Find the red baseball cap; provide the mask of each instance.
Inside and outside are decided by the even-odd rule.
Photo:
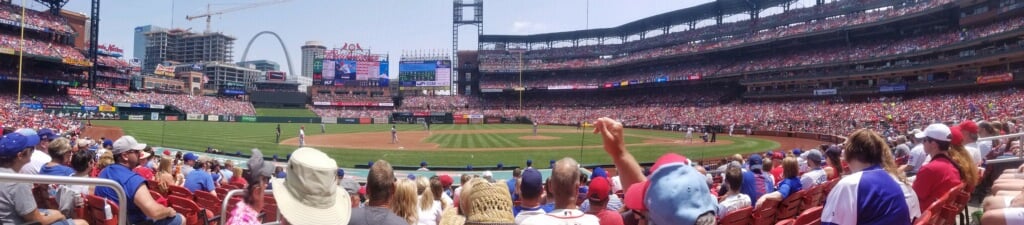
[[[453,178],[448,175],[442,175],[438,177],[442,185],[442,187],[450,187],[453,183]]]
[[[642,211],[646,211],[648,210],[644,203],[644,198],[645,200],[647,190],[650,185],[650,179],[643,182],[630,185],[625,194],[624,199],[625,206],[630,209]],[[674,153],[670,153],[660,156],[651,169],[651,174],[653,174],[664,165],[675,163],[689,163],[689,160],[684,156]]]
[[[599,176],[592,179],[589,185],[587,195],[586,193],[588,199],[593,202],[597,201],[598,202],[603,202],[608,200],[611,193],[610,189],[611,186],[607,179]]]
[[[954,145],[962,145],[964,140],[964,136],[962,130],[964,129],[959,125],[955,126],[954,126],[949,130],[951,131],[950,138],[950,143]]]
[[[979,128],[977,124],[973,121],[969,120],[964,121],[958,125],[961,129],[962,132],[972,133],[976,133],[975,134],[979,132]]]

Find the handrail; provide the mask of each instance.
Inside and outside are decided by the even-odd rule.
[[[1011,138],[1015,138],[1019,137],[1024,136],[1024,132],[1020,133],[1010,134],[1005,135],[995,136],[979,138],[977,141],[986,141],[1000,139]]]
[[[126,193],[119,183],[109,179],[93,178],[70,177],[58,176],[52,176],[30,175],[22,174],[0,173],[0,181],[6,182],[25,183],[65,184],[70,185],[92,185],[109,187],[115,191],[119,199],[118,204],[119,208],[118,213],[118,224],[124,225],[127,224],[127,218]]]
[[[220,217],[220,224],[226,224],[227,214],[227,208],[229,204],[229,200],[234,196],[240,193],[245,193],[245,189],[233,189],[226,193],[222,202]],[[277,217],[279,221],[281,217],[280,210],[277,210],[276,219]],[[265,190],[263,194],[273,194],[272,190]]]

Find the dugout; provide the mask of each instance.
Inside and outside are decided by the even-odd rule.
[[[420,124],[424,122],[427,122],[431,124],[453,124],[454,122],[453,114],[449,112],[394,112],[390,119],[392,124]]]
[[[257,89],[250,93],[250,99],[254,107],[267,108],[304,108],[309,99],[308,95],[298,91],[299,84],[295,82],[273,81],[261,81],[255,83]]]

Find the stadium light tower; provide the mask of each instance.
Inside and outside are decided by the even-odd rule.
[[[458,55],[459,27],[466,25],[477,27],[477,37],[483,34],[483,0],[475,0],[471,3],[464,3],[463,0],[454,0],[453,5],[453,41],[452,56],[452,64],[451,89],[451,94],[457,96],[458,92],[457,84],[460,76],[459,70]],[[462,12],[464,8],[473,8],[474,14],[472,19],[465,19]],[[478,41],[478,50],[481,49]]]

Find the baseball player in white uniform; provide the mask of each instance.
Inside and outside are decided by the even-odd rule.
[[[734,123],[732,123],[729,127],[729,136],[733,136],[734,128],[736,124]]]
[[[304,126],[301,126],[299,132],[299,141],[300,147],[303,147],[305,142],[304,140],[305,136],[304,131]]]
[[[693,134],[694,128],[692,127],[687,127],[686,130],[686,138],[688,141],[688,142],[692,143],[693,139]]]
[[[394,124],[391,129],[391,133],[392,139],[391,143],[393,144],[397,144],[398,142],[398,138],[396,128]]]

